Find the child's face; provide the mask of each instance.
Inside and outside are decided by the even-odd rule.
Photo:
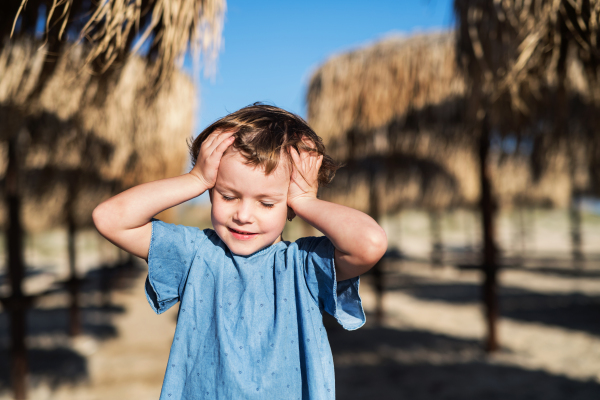
[[[281,240],[281,234],[285,225],[287,214],[287,196],[290,180],[290,176],[287,166],[281,161],[276,169],[267,177],[261,167],[255,167],[244,164],[245,158],[237,151],[231,148],[226,151],[220,162],[216,183],[210,194],[212,204],[211,219],[215,231],[233,253],[239,255],[249,255]]]

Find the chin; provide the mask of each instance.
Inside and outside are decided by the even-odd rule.
[[[244,256],[250,255],[254,253],[263,249],[264,248],[269,246],[269,244],[258,245],[254,244],[250,245],[251,244],[241,244],[229,241],[225,243],[231,252],[237,255]]]

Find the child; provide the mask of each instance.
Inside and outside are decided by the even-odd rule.
[[[329,312],[345,329],[353,330],[363,326],[365,318],[358,292],[359,275],[367,271],[381,258],[387,247],[386,235],[380,226],[366,214],[350,208],[317,199],[318,185],[330,182],[337,166],[325,151],[321,140],[300,117],[278,108],[257,103],[226,116],[203,131],[190,146],[194,166],[190,173],[137,186],[107,200],[94,210],[93,218],[99,232],[114,244],[148,262],[149,270],[145,288],[149,304],[159,315],[180,301],[180,310],[160,399],[335,399],[335,390],[332,354],[322,320],[322,311]],[[198,196],[208,189],[210,195],[213,230],[168,224],[153,218],[157,213]],[[307,237],[292,243],[282,240],[284,224],[297,215],[326,235],[322,237]]]

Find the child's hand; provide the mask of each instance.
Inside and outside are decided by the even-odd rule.
[[[207,190],[214,187],[216,181],[218,169],[223,154],[230,145],[236,140],[232,135],[236,132],[232,131],[225,132],[221,131],[216,131],[209,135],[203,143],[200,150],[194,167],[190,173],[195,176],[205,185]]]
[[[300,155],[295,149],[290,148],[290,154],[294,162],[294,165],[292,170],[287,202],[289,207],[294,209],[294,205],[301,201],[313,199],[317,199],[318,183],[318,173],[322,162],[323,156],[315,152],[301,151]],[[306,142],[304,143],[312,147],[312,143]]]

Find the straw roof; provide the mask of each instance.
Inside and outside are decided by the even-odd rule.
[[[583,2],[570,0],[525,2],[513,0],[494,2],[479,0],[455,0],[455,9],[458,21],[457,38],[458,59],[467,79],[470,103],[470,118],[489,115],[493,126],[500,135],[512,134],[543,142],[539,154],[565,151],[574,191],[600,194],[600,138],[595,131],[599,123],[600,87],[597,71],[600,64],[599,47],[597,43],[600,1]],[[531,158],[534,169],[541,171],[550,165],[544,157]]]
[[[586,85],[578,88],[598,102],[600,98],[600,88],[596,72],[600,60],[598,39],[600,16],[600,1],[592,0],[587,2],[568,0],[551,1],[547,0],[532,1],[509,0],[491,2],[486,0],[455,0],[454,4],[458,22],[458,43],[461,64],[467,69],[469,77],[476,81],[479,89],[493,98],[492,102],[497,101],[504,96],[509,100],[514,110],[529,114],[538,103],[546,101],[543,97],[545,91],[560,84],[570,63],[575,59],[582,64]]]
[[[453,32],[440,32],[406,37],[391,37],[367,47],[332,57],[312,75],[307,96],[309,121],[317,133],[323,137],[329,152],[336,158],[347,163],[347,167],[340,169],[330,188],[321,190],[322,197],[366,211],[370,209],[369,199],[377,199],[379,212],[386,213],[408,206],[443,208],[455,205],[475,205],[479,198],[478,162],[473,131],[465,116],[467,87],[456,62],[455,41]],[[527,157],[519,153],[503,154],[502,148],[496,148],[493,170],[494,189],[502,206],[517,202],[563,206],[568,202],[570,180],[560,163],[539,177],[532,172]]]
[[[5,0],[0,6],[0,38],[36,35],[38,28],[38,17],[45,19],[44,43],[38,43],[43,50],[53,56],[81,41],[86,44],[88,50],[80,66],[102,73],[114,65],[121,67],[132,49],[146,48],[146,57],[152,67],[145,71],[158,83],[166,82],[181,63],[187,50],[191,49],[198,65],[202,55],[205,65],[215,58],[220,47],[221,33],[226,5],[224,0],[173,0],[135,1],[113,0],[101,1],[65,0],[61,1],[51,0]]]
[[[421,34],[410,37],[390,37],[372,45],[353,51],[333,56],[312,75],[307,96],[308,110],[308,117],[313,128],[321,134],[326,141],[343,135],[352,130],[367,131],[386,126],[393,120],[407,115],[410,110],[420,110],[432,105],[447,104],[447,109],[438,111],[436,117],[450,119],[458,110],[457,102],[447,101],[463,96],[465,88],[464,81],[457,72],[453,42],[453,34],[449,32]]]
[[[54,71],[39,94],[33,96],[47,55],[36,50],[40,45],[32,40],[21,39],[4,48],[0,54],[0,119],[4,128],[0,134],[0,152],[6,153],[6,139],[17,130],[25,130],[23,147],[21,178],[24,183],[24,223],[27,230],[39,230],[62,222],[66,203],[75,202],[76,221],[79,226],[91,223],[91,212],[97,204],[115,192],[139,183],[180,174],[187,163],[186,139],[191,135],[195,100],[195,89],[189,77],[177,71],[153,98],[146,96],[154,81],[144,60],[135,56],[128,58],[120,73],[98,76],[80,72],[88,53],[83,46],[65,48],[57,59]],[[6,157],[0,157],[0,177],[4,176],[6,168]],[[0,213],[4,224],[6,216],[3,208]]]
[[[312,75],[307,96],[309,121],[317,133],[322,136],[332,156],[350,165],[339,171],[330,189],[322,191],[336,201],[345,196],[344,189],[334,197],[335,187],[350,185],[357,187],[352,206],[365,210],[366,188],[375,183],[382,212],[391,211],[400,204],[414,203],[439,207],[458,201],[457,193],[464,193],[473,200],[476,195],[476,184],[472,174],[456,180],[456,174],[448,171],[470,171],[461,160],[469,164],[472,160],[460,156],[447,158],[449,154],[468,153],[448,140],[441,141],[438,137],[455,138],[463,137],[459,117],[462,108],[464,84],[455,67],[452,36],[447,33],[435,33],[409,37],[391,37],[365,48],[332,57]],[[354,163],[349,160],[361,160]]]

